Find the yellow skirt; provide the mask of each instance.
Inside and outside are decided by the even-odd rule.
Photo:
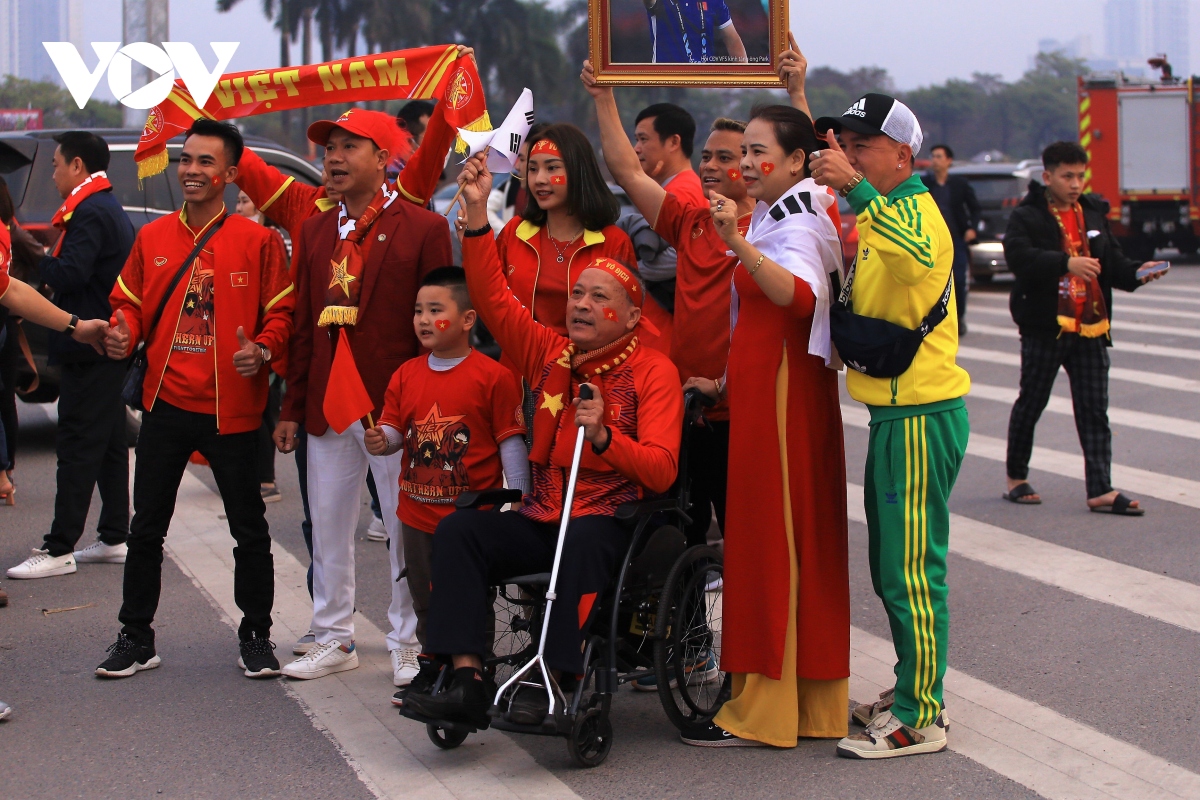
[[[713,720],[723,729],[739,737],[758,741],[777,747],[795,747],[799,737],[840,738],[848,734],[848,679],[816,680],[801,678],[796,675],[796,614],[799,574],[792,519],[788,474],[786,424],[788,373],[786,346],[776,380],[776,405],[783,484],[784,521],[790,560],[789,611],[780,681],[755,673],[735,673],[732,677],[732,695]]]

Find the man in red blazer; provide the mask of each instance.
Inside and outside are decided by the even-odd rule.
[[[449,230],[441,216],[398,199],[398,192],[386,183],[386,170],[398,131],[393,118],[380,112],[351,109],[335,121],[317,121],[308,130],[309,139],[326,148],[325,168],[332,188],[343,195],[341,204],[302,223],[293,263],[298,291],[285,399],[274,440],[282,453],[293,451],[301,424],[308,435],[308,492],[313,525],[313,629],[316,645],[307,653],[282,670],[292,678],[317,678],[359,666],[354,644],[354,535],[358,524],[361,490],[368,467],[376,481],[390,544],[392,589],[387,640],[396,686],[408,684],[417,671],[416,620],[407,583],[398,579],[405,565],[397,509],[400,458],[369,456],[363,443],[364,423],[356,421],[339,433],[330,426],[323,408],[335,347],[349,346],[378,420],[383,407],[385,390],[394,371],[420,350],[410,319],[421,279],[433,269],[453,263]]]

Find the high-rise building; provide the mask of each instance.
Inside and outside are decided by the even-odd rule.
[[[1150,54],[1155,55],[1165,53],[1177,76],[1190,76],[1189,12],[1187,0],[1150,0],[1147,9],[1147,29]]]
[[[1105,26],[1106,56],[1119,61],[1141,59],[1144,53],[1143,32],[1143,12],[1140,0],[1107,0],[1105,8]]]
[[[61,80],[42,43],[46,41],[71,41],[82,51],[82,0],[0,0],[0,76],[12,75],[33,80],[51,80],[61,84]]]

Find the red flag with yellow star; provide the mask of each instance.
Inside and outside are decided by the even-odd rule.
[[[356,365],[345,328],[340,328],[337,345],[331,367],[323,404],[323,413],[329,425],[337,434],[341,434],[357,420],[367,417],[367,426],[374,427],[370,415],[374,408]]]

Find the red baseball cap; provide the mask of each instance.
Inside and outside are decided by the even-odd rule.
[[[393,155],[397,154],[399,141],[401,132],[393,116],[383,112],[354,108],[350,108],[335,120],[322,120],[312,123],[307,130],[307,138],[319,146],[325,146],[333,129],[340,128],[355,135],[370,139],[381,149],[386,149]]]

